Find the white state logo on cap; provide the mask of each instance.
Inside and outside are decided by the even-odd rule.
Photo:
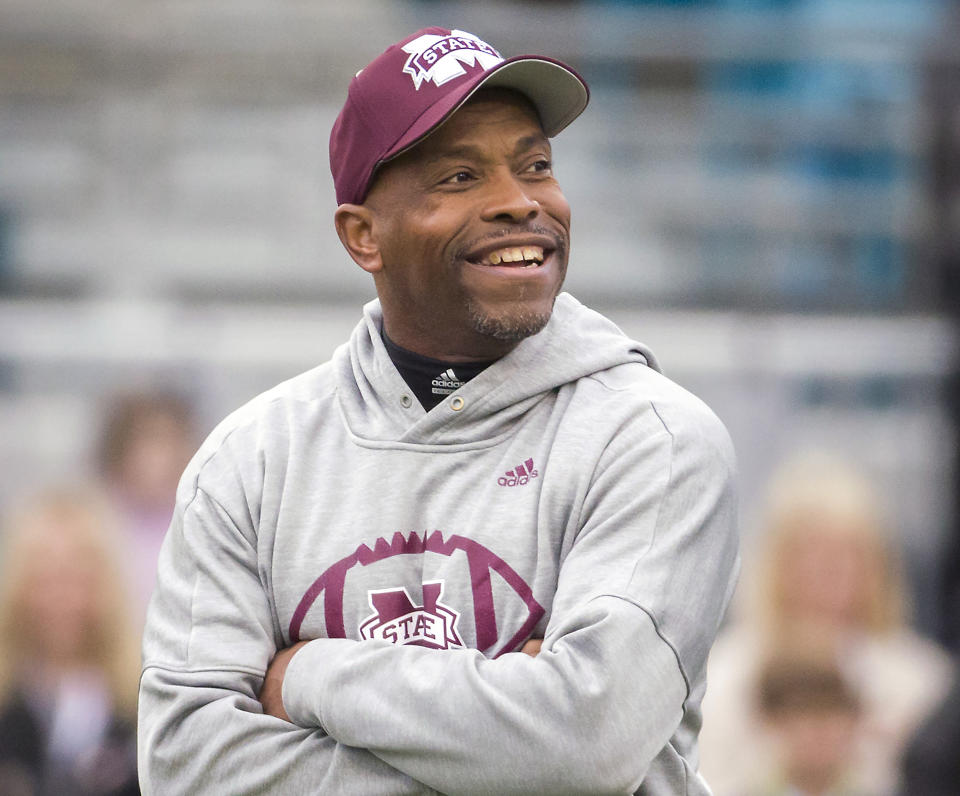
[[[430,81],[439,86],[453,79],[467,74],[462,64],[475,66],[478,62],[485,71],[504,60],[495,49],[472,34],[455,29],[450,35],[425,34],[404,45],[403,50],[410,54],[402,70],[411,76],[415,89],[419,90],[424,81]]]

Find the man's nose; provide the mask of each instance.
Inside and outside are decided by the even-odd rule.
[[[490,178],[489,193],[483,216],[483,220],[519,223],[530,221],[540,213],[540,203],[529,193],[529,188],[512,173],[506,174],[499,174]]]

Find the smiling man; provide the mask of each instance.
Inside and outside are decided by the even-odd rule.
[[[585,109],[589,92],[571,68],[539,55],[506,59],[472,34],[430,27],[389,48],[356,76],[331,135],[331,164],[337,196],[336,229],[351,258],[374,278],[378,298],[331,361],[255,399],[222,423],[198,452],[182,479],[146,629],[139,729],[141,785],[146,794],[257,793],[581,793],[708,794],[695,770],[706,657],[732,589],[737,562],[732,450],[722,425],[701,402],[662,376],[651,353],[561,290],[570,251],[570,210],[554,174],[550,140]]]

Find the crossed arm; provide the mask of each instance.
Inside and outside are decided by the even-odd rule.
[[[282,692],[284,676],[289,663],[298,650],[310,641],[302,641],[277,652],[265,673],[263,685],[258,696],[265,713],[288,722],[292,722],[283,705]],[[520,651],[535,658],[542,648],[542,639],[530,639],[523,646]]]

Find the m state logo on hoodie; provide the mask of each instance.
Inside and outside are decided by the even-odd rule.
[[[401,645],[408,644],[437,649],[455,648],[464,646],[457,632],[458,613],[439,601],[443,588],[443,581],[422,583],[423,605],[415,606],[405,588],[369,591],[369,600],[374,612],[359,628],[361,637],[365,639],[380,639]]]
[[[475,67],[478,63],[483,70],[490,69],[504,60],[495,49],[472,34],[458,30],[453,30],[450,35],[425,34],[402,46],[409,55],[403,69],[413,80],[415,90],[419,91],[424,82],[432,82],[438,87],[449,81],[467,74],[464,65]]]
[[[526,581],[503,559],[473,539],[436,530],[428,532],[396,533],[389,539],[381,537],[371,546],[361,543],[354,552],[329,566],[306,590],[295,609],[288,628],[291,643],[299,642],[305,621],[309,627],[308,638],[318,634],[331,638],[380,638],[396,644],[414,644],[439,648],[473,646],[491,658],[520,649],[545,613]],[[447,572],[467,589],[461,597],[465,604],[454,607],[449,599],[442,601],[444,586],[451,586],[450,580],[430,579],[421,583],[417,575],[430,570]],[[347,615],[355,617],[358,590],[375,613],[364,613],[355,630],[348,631]],[[465,645],[461,628],[469,619],[472,608],[473,636]],[[418,606],[413,599],[419,588],[423,596]],[[378,581],[383,588],[369,588]],[[399,577],[409,582],[402,586]]]

